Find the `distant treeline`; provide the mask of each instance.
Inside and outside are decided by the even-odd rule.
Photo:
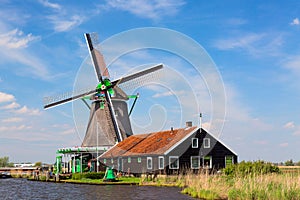
[[[0,167],[12,167],[15,165],[11,162],[9,162],[9,157],[5,156],[6,157],[0,157]]]

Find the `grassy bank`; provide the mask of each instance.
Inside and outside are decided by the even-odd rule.
[[[181,187],[183,188],[182,193],[190,195],[195,198],[208,199],[231,199],[248,200],[259,199],[263,200],[267,199],[293,200],[300,199],[300,172],[286,173],[281,172],[278,167],[272,165],[272,164],[259,161],[254,163],[248,162],[244,162],[226,169],[220,174],[210,175],[204,171],[197,174],[189,173],[185,175],[170,177],[159,178],[152,183],[158,185],[169,185]],[[149,184],[146,180],[143,184]]]
[[[104,173],[100,172],[99,173],[93,172],[89,173],[77,173],[70,176],[61,176],[59,182],[64,183],[86,184],[103,185],[130,185],[138,185],[141,183],[141,179],[136,177],[118,177],[115,182],[104,182],[103,179]],[[37,178],[32,177],[34,176],[26,177],[29,180],[36,181],[34,180],[41,181],[45,181],[56,182],[54,178],[56,178],[54,176],[48,179],[47,179],[45,175],[41,175]]]
[[[87,184],[107,185],[119,185],[117,184],[126,185],[139,185],[141,181],[141,179],[140,178],[132,177],[119,177],[116,182],[104,182],[103,179],[92,179],[84,178],[79,180],[75,180],[71,179],[63,180],[60,182],[70,183]]]
[[[203,173],[195,174],[197,175],[191,173],[184,176],[159,178],[157,180],[149,182],[145,180],[140,184],[145,185],[170,186],[176,186],[184,188],[181,192],[196,198],[207,199],[237,199],[248,200],[259,199],[263,200],[268,199],[278,199],[285,200],[300,199],[300,174],[288,174],[284,173],[272,174],[251,174],[241,177],[221,175],[211,175]]]

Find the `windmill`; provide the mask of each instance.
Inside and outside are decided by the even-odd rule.
[[[94,47],[95,41],[88,32],[85,37],[89,52],[95,72],[98,82],[99,82],[95,89],[90,90],[73,96],[65,97],[67,95],[61,95],[57,98],[48,97],[44,98],[44,109],[46,109],[66,103],[79,99],[80,99],[90,108],[90,114],[85,136],[81,145],[81,147],[109,147],[133,134],[129,118],[129,113],[131,113],[133,106],[128,114],[128,109],[127,102],[131,96],[128,96],[119,86],[119,85],[133,81],[145,76],[155,73],[163,68],[162,63],[147,69],[121,78],[111,81],[103,56],[99,50]],[[91,106],[87,103],[86,99],[92,100]],[[135,95],[134,105],[137,99],[138,95]]]

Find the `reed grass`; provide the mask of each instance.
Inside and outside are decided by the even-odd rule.
[[[158,186],[163,186],[168,185],[181,187],[183,188],[182,193],[187,194],[193,197],[201,199],[215,199],[250,200],[255,200],[253,199],[262,200],[300,200],[300,173],[273,173],[269,174],[259,173],[250,173],[243,176],[229,176],[222,174],[215,174],[211,175],[203,171],[197,174],[189,173],[185,175],[173,176],[168,176],[164,178],[160,178],[155,181]],[[148,184],[143,181],[142,185]]]

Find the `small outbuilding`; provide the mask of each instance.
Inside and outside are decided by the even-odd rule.
[[[237,163],[237,154],[218,139],[203,129],[198,127],[190,127],[178,129],[171,128],[170,130],[146,134],[138,134],[130,136],[123,141],[117,144],[101,155],[98,159],[100,162],[107,166],[124,173],[137,174],[153,173],[160,174],[172,174],[184,172],[188,170],[197,171],[203,169],[217,170],[232,164]]]

